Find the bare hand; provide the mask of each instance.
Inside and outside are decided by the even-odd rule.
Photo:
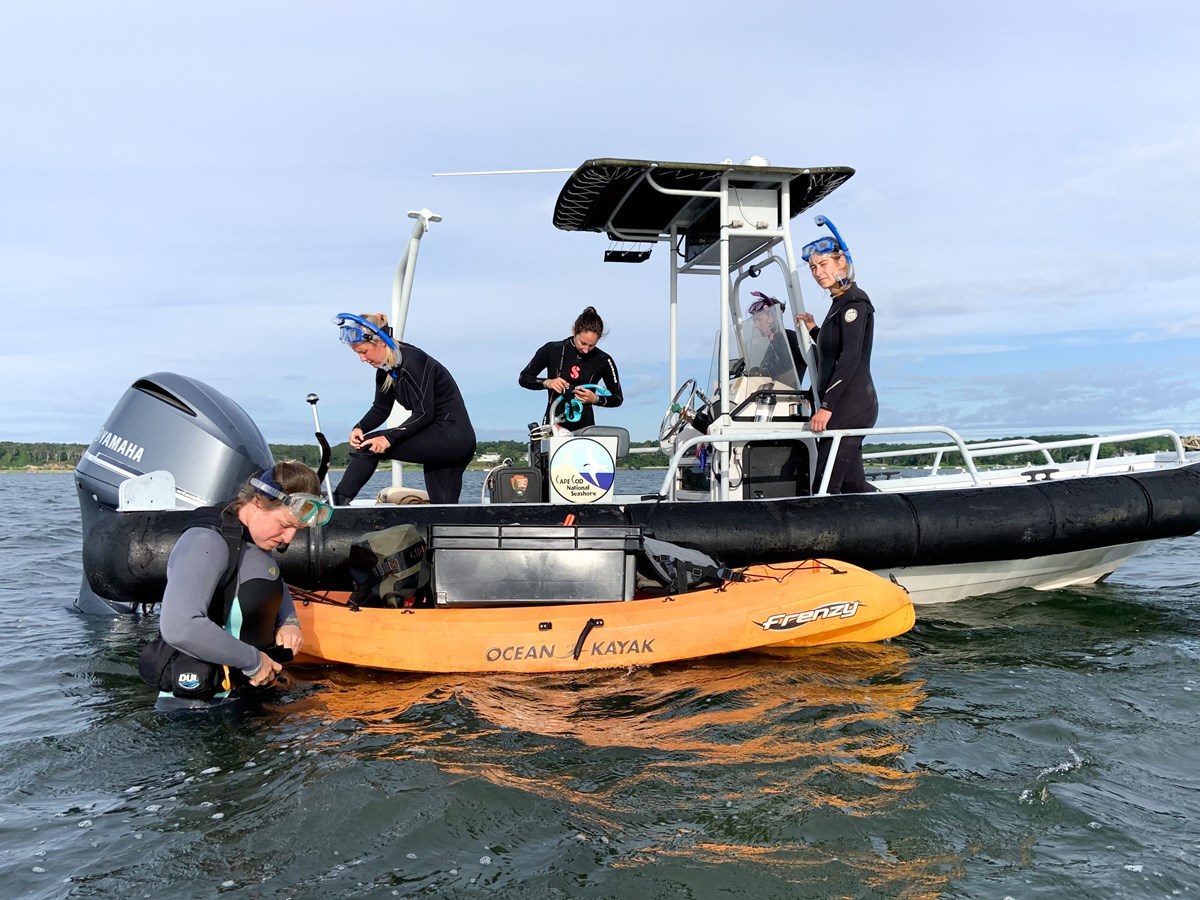
[[[582,387],[574,389],[574,397],[584,403],[589,404],[596,404],[599,398],[598,394],[591,390]]]
[[[349,443],[352,448],[357,449],[361,446],[364,435],[363,431],[359,427],[354,427],[351,431],[349,437]]]
[[[297,654],[303,645],[303,636],[299,626],[292,624],[286,624],[279,627],[276,632],[275,638],[276,646],[288,649]]]
[[[563,394],[569,389],[569,383],[565,378],[558,377],[544,380],[543,383],[546,388],[556,393]]]
[[[260,667],[254,676],[250,677],[250,684],[253,686],[261,686],[269,684],[274,681],[282,669],[281,665],[268,657],[264,652],[260,650]]]
[[[819,433],[826,430],[832,415],[831,411],[822,408],[813,414],[809,423],[810,430],[815,433]]]
[[[796,314],[795,319],[796,326],[805,328],[806,331],[811,331],[816,325],[815,318],[809,313],[803,312]]]

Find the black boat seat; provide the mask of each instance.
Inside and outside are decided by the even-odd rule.
[[[601,425],[591,425],[574,431],[574,436],[614,436],[618,438],[616,459],[621,459],[628,456],[630,439],[628,430],[622,427]]]

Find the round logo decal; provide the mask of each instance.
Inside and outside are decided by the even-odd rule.
[[[550,460],[550,484],[560,497],[574,503],[591,503],[607,495],[612,489],[615,478],[615,467],[613,459],[605,445],[591,438],[576,438],[560,444]]]
[[[844,316],[844,321],[847,323],[851,323],[856,320],[858,315],[857,310],[853,309],[848,309]]]

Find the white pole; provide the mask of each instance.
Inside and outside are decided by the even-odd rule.
[[[391,318],[395,341],[399,342],[403,340],[420,242],[432,222],[440,222],[442,217],[425,208],[418,211],[409,211],[408,217],[416,220],[408,243],[405,247],[397,266],[393,282],[391,304]],[[401,486],[403,479],[403,463],[393,460],[392,465],[392,486]],[[389,427],[396,427],[406,419],[408,415],[401,417],[394,406],[388,421]]]

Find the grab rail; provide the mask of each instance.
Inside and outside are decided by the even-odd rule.
[[[834,459],[843,437],[927,434],[944,434],[952,444],[864,454],[864,461],[869,460],[935,454],[935,461],[930,474],[936,474],[945,453],[958,452],[962,458],[965,472],[974,487],[984,487],[987,483],[976,468],[975,459],[1012,454],[1023,450],[1043,455],[1048,465],[1057,464],[1048,451],[1078,447],[1090,449],[1085,475],[1094,475],[1097,471],[1101,446],[1158,437],[1169,438],[1173,444],[1175,459],[1181,464],[1187,461],[1181,437],[1170,429],[1053,441],[1041,441],[1025,438],[969,444],[950,427],[938,425],[831,430],[815,434],[807,428],[776,430],[735,428],[715,434],[697,435],[679,443],[669,460],[659,495],[673,501],[676,497],[676,475],[688,450],[703,444],[731,446],[756,441],[812,441],[828,439],[832,441],[828,459]],[[820,483],[813,492],[813,496],[826,495],[833,468],[827,465]]]

